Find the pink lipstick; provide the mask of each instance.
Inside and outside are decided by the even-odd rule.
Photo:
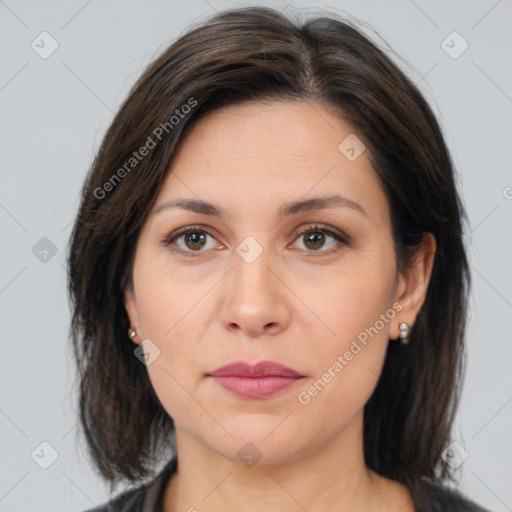
[[[225,389],[241,397],[246,398],[259,399],[268,397],[286,389],[293,385],[304,376],[292,369],[272,361],[263,361],[254,365],[241,361],[237,361],[221,367],[208,375],[217,383]]]

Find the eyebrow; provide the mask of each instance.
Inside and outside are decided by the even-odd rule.
[[[368,216],[367,212],[359,203],[339,195],[330,195],[332,196],[317,197],[283,204],[278,210],[277,215],[279,219],[306,211],[324,209],[335,207],[347,207]],[[224,209],[217,205],[203,200],[193,199],[180,198],[172,200],[166,201],[154,209],[152,213],[157,214],[164,210],[171,208],[180,208],[200,214],[222,218],[229,214],[229,210]]]

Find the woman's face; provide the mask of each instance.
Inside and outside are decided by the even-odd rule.
[[[383,364],[389,339],[398,337],[400,321],[413,322],[422,300],[407,294],[411,284],[397,274],[388,202],[370,165],[368,154],[349,126],[317,103],[270,102],[225,108],[202,118],[183,140],[138,240],[133,271],[134,290],[126,292],[126,305],[132,325],[138,329],[137,343],[144,340],[143,349],[150,354],[146,371],[165,410],[174,419],[177,430],[230,459],[248,453],[269,462],[287,461],[312,452],[354,425],[361,425],[363,407],[375,388]],[[270,360],[295,370],[300,378],[279,377],[211,377],[216,369],[233,362],[253,364]],[[192,232],[173,236],[184,227],[192,227]],[[181,200],[182,207],[170,205]]]

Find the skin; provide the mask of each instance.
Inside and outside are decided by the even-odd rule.
[[[404,486],[375,474],[365,466],[363,455],[363,409],[375,387],[384,362],[387,344],[398,337],[400,321],[413,325],[426,294],[435,252],[435,239],[427,235],[414,265],[403,276],[397,272],[391,229],[389,205],[365,152],[351,162],[337,147],[353,131],[350,126],[316,102],[259,102],[224,108],[200,120],[182,141],[154,206],[179,198],[201,199],[225,208],[230,213],[221,218],[170,207],[149,215],[138,239],[133,271],[133,288],[125,291],[125,304],[132,326],[137,330],[136,343],[149,338],[161,353],[147,368],[153,387],[165,409],[175,422],[179,469],[165,488],[164,512],[192,510],[209,511],[316,511],[413,511],[410,494]],[[305,376],[287,389],[266,399],[243,399],[225,390],[205,374],[237,359],[255,363],[262,360],[278,361]],[[397,312],[307,405],[298,401],[298,393],[306,391],[349,349],[353,340],[389,310]],[[345,206],[305,211],[279,220],[276,212],[283,203],[335,194],[359,203],[367,213]],[[310,239],[316,222],[353,239],[347,244],[339,244],[329,234],[321,244]],[[200,224],[210,235],[200,231],[193,240],[185,236],[166,247],[161,241],[181,227]],[[250,264],[235,251],[249,235],[264,251]],[[236,453],[249,442],[261,453],[260,461],[248,468]],[[312,232],[296,235],[299,228],[309,226]],[[400,313],[393,309],[393,303],[400,303]],[[197,239],[205,234],[203,246]]]

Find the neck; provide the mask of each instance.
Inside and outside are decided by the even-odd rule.
[[[311,452],[289,461],[276,464],[259,462],[250,468],[239,461],[224,457],[176,426],[176,441],[178,461],[178,469],[169,482],[164,495],[164,512],[189,511],[213,512],[243,510],[248,512],[264,510],[270,512],[315,510],[363,512],[392,510],[413,511],[408,491],[399,484],[383,478],[368,469],[363,461],[362,412],[360,417],[349,425],[345,431],[323,446],[313,448]]]

